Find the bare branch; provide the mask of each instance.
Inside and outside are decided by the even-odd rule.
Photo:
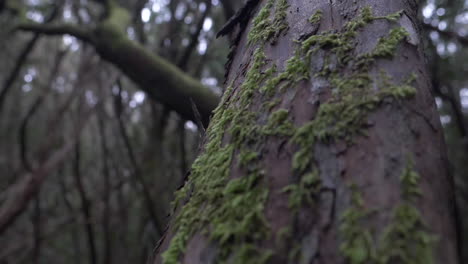
[[[72,150],[79,135],[84,128],[87,122],[94,112],[94,107],[86,110],[78,122],[78,126],[75,133],[67,143],[63,144],[62,148],[49,155],[45,154],[46,153],[51,151],[55,138],[52,134],[49,139],[49,142],[44,145],[44,154],[47,158],[33,172],[27,173],[23,176],[21,181],[11,188],[10,194],[0,209],[0,234],[2,234],[17,218],[26,208],[30,200],[34,198],[47,176],[66,159],[68,153]],[[56,116],[63,117],[63,112],[59,112]],[[61,119],[57,117],[52,120],[57,122]],[[49,123],[49,127],[56,125],[56,123]]]
[[[60,65],[63,58],[67,51],[59,51],[56,58],[55,57],[55,62],[53,67],[49,78],[42,92],[34,102],[23,119],[20,126],[19,136],[20,154],[20,158],[22,162],[25,169],[30,172],[33,170],[33,167],[28,159],[28,151],[27,130],[29,122],[37,111],[40,108],[51,89],[53,81],[56,77],[59,70]]]
[[[157,209],[156,207],[157,203],[152,199],[151,193],[145,180],[143,174],[139,165],[131,143],[121,115],[122,108],[122,104],[118,104],[121,102],[121,85],[118,81],[119,94],[115,95],[116,97],[114,101],[114,110],[116,114],[119,128],[119,131],[125,145],[128,157],[133,168],[133,175],[141,187],[144,200],[145,204],[150,215],[151,221],[155,229],[161,236],[164,232],[164,224],[158,216],[162,214],[161,212],[157,213]]]
[[[78,189],[81,202],[81,210],[84,219],[84,223],[83,223],[87,238],[89,254],[89,263],[93,264],[97,264],[97,252],[95,238],[95,233],[92,221],[91,208],[91,203],[87,196],[87,194],[82,181],[81,167],[81,145],[78,138],[74,149],[73,170],[73,175],[75,179],[76,185]]]
[[[203,27],[204,22],[209,13],[210,13],[212,5],[211,0],[210,0],[205,1],[205,2],[207,6],[205,10],[202,14],[196,26],[196,30],[192,33],[190,37],[190,41],[183,53],[178,62],[178,66],[183,70],[185,71],[187,68],[189,59],[199,41],[198,40]]]
[[[11,88],[17,77],[21,71],[21,69],[27,58],[34,48],[36,44],[40,38],[40,34],[36,33],[27,43],[21,52],[12,71],[6,79],[4,83],[0,92],[0,113],[1,111],[7,94]],[[45,19],[46,22],[50,22],[54,20],[57,16],[62,5],[61,3],[55,8],[54,8],[50,15]]]
[[[51,155],[49,157],[38,169],[31,173],[27,173],[23,178],[14,188],[11,194],[0,209],[0,234],[6,231],[6,230],[26,208],[30,200],[35,196],[46,177],[51,173],[53,169],[60,165],[64,161],[68,154],[73,148],[75,144],[75,140],[71,140],[66,144],[62,148]]]

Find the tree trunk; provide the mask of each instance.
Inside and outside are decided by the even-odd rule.
[[[268,0],[262,1],[248,0],[249,9],[237,18],[241,29],[237,41],[227,77],[227,89],[208,129],[203,152],[195,162],[187,182],[177,195],[175,214],[165,238],[160,244],[155,263],[422,263],[457,263],[457,242],[452,182],[448,175],[442,131],[432,96],[416,19],[417,1],[395,0],[332,1],[322,0]]]

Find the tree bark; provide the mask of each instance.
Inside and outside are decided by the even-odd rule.
[[[235,48],[227,77],[227,88],[208,128],[203,152],[194,163],[187,183],[177,194],[175,213],[167,234],[158,247],[155,263],[422,263],[458,263],[456,227],[452,179],[448,176],[442,130],[432,95],[417,23],[417,1],[397,0],[392,1],[378,0],[349,1],[265,0],[258,4],[253,0],[248,2],[251,10],[232,23],[239,23],[238,37],[233,36]]]

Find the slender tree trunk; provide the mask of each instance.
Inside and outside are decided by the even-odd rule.
[[[123,107],[121,95],[121,88],[119,84],[119,94],[114,98],[115,102],[114,107],[117,118],[119,131],[125,146],[126,151],[132,167],[132,173],[135,178],[135,190],[139,190],[138,186],[142,187],[141,188],[144,202],[144,204],[149,214],[150,220],[152,223],[154,228],[159,235],[163,235],[164,226],[165,226],[164,222],[161,218],[165,217],[163,214],[159,213],[158,207],[151,194],[151,191],[149,187],[144,178],[144,175],[137,161],[137,159],[131,144],[131,141],[126,129],[123,119],[122,115]]]
[[[72,244],[73,250],[73,264],[80,264],[80,251],[81,253],[80,238],[77,226],[78,221],[74,217],[73,222],[70,232],[70,240]],[[60,192],[63,197],[63,202],[65,205],[68,215],[74,215],[74,208],[72,203],[68,197],[68,192],[66,183],[64,177],[60,177],[59,183],[60,187]],[[58,170],[58,175],[64,175],[65,169],[64,171],[64,166],[60,166]]]
[[[105,109],[101,107],[98,117],[98,126],[100,138],[101,151],[102,173],[104,180],[104,187],[103,194],[104,205],[102,218],[103,240],[103,263],[108,264],[112,263],[112,242],[111,209],[111,178],[109,165],[108,161],[109,153],[108,148],[108,144],[106,138],[106,129],[104,120],[105,116]]]
[[[97,255],[95,235],[93,224],[93,221],[91,213],[91,205],[86,193],[85,187],[82,180],[81,170],[80,165],[81,161],[80,149],[80,145],[79,140],[75,147],[75,154],[73,162],[73,173],[75,180],[79,193],[81,204],[81,211],[83,215],[84,224],[84,228],[86,233],[87,239],[87,244],[89,252],[89,264],[97,264]]]
[[[227,78],[227,89],[208,129],[203,152],[194,163],[188,182],[177,194],[175,215],[166,236],[158,248],[155,263],[380,263],[458,263],[457,243],[452,180],[448,177],[443,136],[430,86],[417,24],[416,1],[394,0],[333,1],[329,0],[248,0],[245,8],[223,29],[224,34],[238,22],[233,55]]]
[[[36,198],[34,202],[33,223],[33,230],[34,240],[32,254],[32,263],[37,264],[41,263],[40,262],[41,250],[41,225],[42,227],[41,218],[41,202],[40,191],[36,194]]]

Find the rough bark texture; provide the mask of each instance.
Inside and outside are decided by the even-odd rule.
[[[155,263],[448,263],[458,263],[452,183],[448,176],[443,137],[430,87],[430,83],[415,21],[417,6],[416,1],[393,0],[334,1],[322,0],[265,0],[260,3],[238,42],[227,78],[228,87],[207,131],[204,151],[194,164],[187,182],[177,195],[175,215],[164,240],[159,245]]]

